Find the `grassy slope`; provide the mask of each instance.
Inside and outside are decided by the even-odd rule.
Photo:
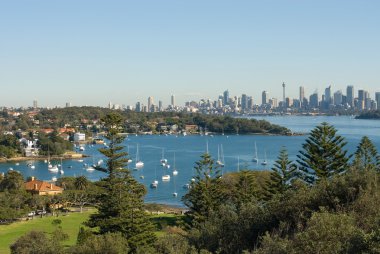
[[[34,218],[33,220],[18,222],[8,225],[0,225],[0,254],[10,253],[9,246],[18,238],[28,232],[33,230],[51,233],[56,228],[51,222],[58,217],[52,217],[39,218]],[[75,244],[77,235],[80,227],[84,225],[81,224],[88,219],[89,215],[95,211],[94,209],[81,213],[72,213],[66,216],[59,216],[58,219],[62,220],[62,225],[63,231],[69,235],[69,239],[63,243],[66,246],[71,246]],[[160,237],[166,234],[165,230],[167,226],[176,226],[180,220],[181,222],[181,216],[170,214],[161,214],[159,215],[151,215],[151,220],[155,227],[155,234]]]
[[[32,220],[19,222],[8,225],[0,225],[0,253],[10,253],[9,247],[16,239],[28,232],[33,230],[46,232],[50,233],[54,231],[55,227],[51,222],[58,217],[50,217],[39,218],[35,218]],[[74,245],[76,241],[76,237],[82,222],[88,219],[89,215],[95,210],[92,210],[81,213],[72,213],[66,216],[60,216],[57,218],[63,221],[61,225],[63,229],[69,236],[69,240],[65,241],[63,245]]]

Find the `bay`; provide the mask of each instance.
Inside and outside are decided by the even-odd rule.
[[[214,135],[202,136],[196,135],[180,136],[170,135],[166,136],[152,135],[135,136],[131,135],[124,142],[126,152],[129,146],[130,157],[133,161],[131,165],[132,174],[147,187],[146,202],[152,202],[178,206],[184,206],[180,199],[187,191],[183,186],[188,183],[195,173],[194,168],[195,163],[206,150],[207,143],[211,155],[217,160],[218,146],[223,145],[225,164],[222,173],[235,172],[239,169],[260,170],[270,169],[277,157],[282,145],[288,150],[290,159],[294,160],[308,135],[298,136],[273,136],[251,135]],[[372,120],[357,120],[350,116],[262,116],[255,119],[264,119],[272,123],[284,126],[295,132],[301,132],[306,134],[317,125],[323,122],[327,122],[333,125],[338,129],[338,133],[346,138],[347,144],[346,148],[350,154],[354,152],[362,136],[367,135],[380,151],[380,121]],[[84,164],[93,164],[102,158],[98,150],[103,145],[86,145],[84,153],[90,156],[82,162],[75,160],[63,160],[62,167],[65,176],[78,176],[83,175],[93,181],[105,176],[102,172],[95,171],[91,172],[86,171]],[[11,168],[20,171],[25,177],[34,176],[42,180],[51,180],[53,176],[60,178],[61,174],[53,174],[48,171],[47,164],[42,161],[25,161],[17,165],[13,163],[0,163],[0,172],[5,172]],[[146,164],[139,170],[133,170],[137,145],[138,143],[140,159]],[[170,170],[163,168],[160,163],[163,148],[165,152],[165,156],[171,166]],[[259,163],[252,162],[256,141]],[[152,190],[149,186],[154,179],[159,181],[158,187]],[[170,181],[164,182],[160,179],[168,173],[171,177]],[[178,175],[173,177],[174,161],[174,155]],[[266,154],[268,163],[266,166],[260,165]],[[35,164],[35,169],[28,168],[27,163]],[[172,192],[177,192],[179,196],[173,197]]]

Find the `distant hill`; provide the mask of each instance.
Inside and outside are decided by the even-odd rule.
[[[380,120],[380,110],[376,110],[374,111],[370,111],[362,113],[354,118],[358,119],[375,119]]]

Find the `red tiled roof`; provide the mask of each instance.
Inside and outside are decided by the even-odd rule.
[[[63,191],[63,188],[60,187],[50,183],[38,180],[31,180],[33,181],[26,182],[25,185],[26,190],[33,191],[45,192],[54,191]]]

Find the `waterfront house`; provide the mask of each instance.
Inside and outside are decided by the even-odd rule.
[[[31,180],[25,183],[25,188],[27,192],[29,192],[33,194],[41,195],[51,195],[62,194],[63,190],[64,189],[51,183],[35,179],[36,178],[32,177]]]
[[[74,142],[76,142],[85,141],[86,137],[84,133],[80,133],[78,132],[74,134]]]

